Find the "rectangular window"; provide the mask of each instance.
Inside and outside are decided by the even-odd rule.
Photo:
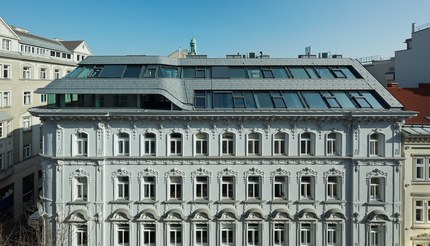
[[[41,94],[40,97],[40,102],[42,103],[46,103],[47,101],[47,94]]]
[[[273,146],[274,148],[274,154],[277,155],[286,155],[286,135],[282,133],[277,133],[276,135],[275,133]]]
[[[76,191],[75,200],[78,200],[87,201],[88,195],[88,185],[87,178],[85,177],[77,177],[75,178],[76,186]]]
[[[170,135],[170,155],[182,155],[182,135],[178,133],[174,133]]]
[[[235,200],[234,187],[235,183],[234,181],[234,177],[232,176],[224,176],[222,177],[221,186],[221,199]]]
[[[61,69],[55,69],[54,72],[54,77],[55,79],[59,79],[61,75],[60,70]]]
[[[1,101],[0,102],[0,106],[3,107],[7,107],[11,106],[11,92],[0,92]]]
[[[223,134],[222,137],[222,154],[225,155],[234,155],[234,138],[233,134]]]
[[[129,225],[127,224],[119,224],[117,227],[117,245],[120,246],[129,246],[130,240],[130,236]]]
[[[426,157],[418,157],[413,159],[414,161],[414,180],[417,181],[430,181],[430,158]]]
[[[286,200],[287,198],[287,177],[283,176],[275,176],[274,181],[274,198],[275,200],[278,199]]]
[[[274,246],[283,246],[287,245],[287,235],[286,224],[284,223],[275,223],[273,226],[273,238]]]
[[[2,42],[2,49],[5,50],[10,50],[11,48],[11,40],[7,39],[3,39]]]
[[[328,224],[327,227],[327,246],[340,246],[341,244],[340,236],[341,234],[341,228],[338,227],[341,227],[335,224]]]
[[[3,127],[3,123],[1,121],[0,124],[0,138],[3,138],[6,134],[3,133],[4,129]]]
[[[23,131],[26,131],[31,130],[31,117],[23,117],[22,120],[22,125]]]
[[[424,201],[422,200],[416,200],[415,203],[415,222],[418,223],[423,223],[425,222],[424,215],[425,217],[424,208]]]
[[[173,199],[182,200],[182,177],[178,176],[171,176],[170,179],[169,187],[170,189],[170,194],[169,199]]]
[[[208,185],[209,187],[208,181],[208,177],[206,176],[197,176],[195,182],[195,199],[206,200],[208,200],[209,196],[209,192]]]
[[[182,228],[180,224],[173,224],[169,225],[169,246],[182,246]]]
[[[259,134],[255,133],[252,133],[248,135],[248,154],[251,155],[260,155],[260,138]]]
[[[88,239],[87,226],[85,225],[79,225],[77,226],[76,227],[76,240],[77,246],[87,246],[88,244]]]
[[[31,97],[32,92],[30,91],[24,91],[23,94],[23,104],[26,105],[30,105],[32,102],[32,95]]]
[[[249,176],[248,179],[247,190],[247,199],[255,199],[259,200],[261,199],[260,192],[260,177],[258,176]]]
[[[143,177],[143,199],[147,199],[154,200],[156,199],[156,178],[153,176],[146,176],[148,177]]]
[[[313,177],[311,176],[302,176],[301,179],[300,187],[300,191],[301,199],[309,199],[313,200]]]
[[[372,246],[381,246],[385,245],[385,233],[384,226],[382,225],[372,225],[370,226],[369,245]]]
[[[312,153],[312,145],[311,147],[312,142],[312,138],[310,134],[311,133],[303,133],[302,135],[301,133],[300,146],[300,153],[303,155],[311,155]]]
[[[155,246],[156,244],[156,230],[155,225],[151,224],[144,224],[143,227],[143,245],[146,246]]]
[[[201,133],[197,134],[196,137],[195,145],[196,151],[196,155],[208,155],[208,139],[207,134]]]
[[[155,134],[151,133],[148,133],[144,135],[144,155],[150,155],[155,156],[156,150],[156,139]]]
[[[31,77],[31,67],[23,67],[23,71],[22,76],[23,79],[30,79]]]
[[[47,79],[47,69],[45,68],[41,68],[40,71],[40,79],[43,80]]]
[[[314,244],[313,233],[312,228],[312,224],[310,223],[301,223],[300,226],[300,245],[307,246],[315,245]]]
[[[198,246],[207,246],[208,244],[208,232],[209,232],[207,224],[198,224],[196,225],[195,226],[195,245]]]
[[[232,224],[221,224],[221,245],[224,246],[233,246],[235,245],[234,229],[234,225]]]
[[[340,185],[340,177],[336,176],[330,176],[328,177],[327,178],[327,199],[334,199],[339,200],[340,198],[340,189],[339,191]]]
[[[1,71],[0,78],[7,79],[11,78],[10,77],[10,65],[3,65]]]
[[[370,180],[370,201],[380,201],[382,202],[384,198],[384,181],[382,177],[372,177]]]
[[[87,156],[88,152],[88,135],[84,133],[78,133],[77,136],[76,140],[77,146],[77,153],[75,153],[79,156]]]
[[[125,176],[121,176],[117,177],[117,199],[121,199],[128,200],[129,198],[129,177]]]
[[[260,228],[259,224],[258,224],[251,223],[247,225],[247,245],[250,246],[260,246],[261,235],[260,234]]]
[[[31,157],[32,153],[31,152],[31,144],[27,144],[23,146],[23,159],[25,159]]]
[[[123,156],[128,156],[129,154],[129,135],[125,133],[120,133],[119,135],[118,133],[117,148],[117,154]]]

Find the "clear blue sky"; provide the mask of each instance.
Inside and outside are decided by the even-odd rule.
[[[412,22],[421,25],[430,22],[430,0],[332,0],[328,1],[284,0],[169,0],[107,0],[103,1],[89,0],[75,0],[71,1],[55,0],[36,1],[32,0],[2,1],[0,15],[8,24],[26,28],[34,34],[52,38],[58,37],[67,40],[86,40],[96,55],[116,55],[135,54],[158,55],[166,56],[178,48],[187,49],[192,36],[197,40],[198,52],[213,57],[223,57],[228,54],[262,51],[272,57],[294,57],[303,53],[306,46],[312,46],[312,53],[330,51],[334,54],[342,54],[346,57],[356,58],[377,55],[384,57],[394,56],[394,51],[405,48],[404,40],[410,37]]]

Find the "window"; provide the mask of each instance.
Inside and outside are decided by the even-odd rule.
[[[313,140],[313,136],[310,134],[312,133],[304,132],[306,133],[302,133],[300,137],[300,154],[303,155],[312,155],[314,154],[313,149],[314,151]]]
[[[44,80],[47,79],[47,69],[45,68],[41,68],[40,71],[40,79]]]
[[[79,156],[87,156],[88,152],[88,135],[85,133],[79,133],[76,135],[76,139],[77,149],[76,154]]]
[[[195,245],[198,246],[207,246],[208,244],[209,239],[208,232],[208,225],[206,224],[196,224],[195,227]]]
[[[31,77],[31,67],[25,67],[27,66],[23,67],[23,71],[22,76],[23,79],[30,79]]]
[[[122,246],[128,246],[130,242],[130,236],[129,225],[127,224],[119,224],[117,227],[117,244],[115,245]]]
[[[41,94],[40,97],[40,102],[42,103],[46,103],[47,101],[47,94]]]
[[[5,50],[10,50],[11,48],[11,40],[7,39],[3,39],[2,42],[2,49]]]
[[[415,223],[420,224],[426,223],[426,224],[430,223],[430,198],[426,198],[428,199],[418,199],[414,200],[415,204],[414,203],[415,207]]]
[[[372,246],[380,246],[385,245],[385,233],[384,226],[382,225],[372,225],[370,226],[369,245]]]
[[[195,182],[195,199],[198,200],[208,200],[209,198],[209,190],[208,185],[209,187],[208,181],[208,177],[206,176],[197,176]]]
[[[313,182],[314,178],[313,176],[302,176],[300,180],[300,191],[301,199],[309,199],[313,200],[314,198],[314,186]]]
[[[55,69],[54,72],[54,77],[55,79],[59,79],[61,76],[60,69]]]
[[[1,100],[0,102],[0,106],[3,107],[7,107],[11,106],[11,92],[0,92],[0,98],[1,96],[0,100]]]
[[[384,199],[384,179],[381,177],[372,177],[370,180],[370,201],[381,201],[381,203]]]
[[[151,224],[144,224],[143,227],[143,245],[146,246],[155,246],[156,244],[156,230],[155,225]]]
[[[340,240],[341,230],[340,225],[334,224],[328,224],[327,227],[327,236],[326,238],[327,242],[327,246],[340,246],[341,244],[341,238]]]
[[[199,133],[197,134],[196,135],[195,146],[196,150],[195,150],[196,155],[208,155],[208,134],[204,133]]]
[[[260,234],[260,225],[256,223],[249,223],[247,226],[247,245],[250,246],[260,246],[261,235]]]
[[[32,155],[31,150],[31,144],[27,144],[23,146],[23,159],[29,158]]]
[[[23,104],[26,105],[30,105],[32,102],[32,98],[31,96],[32,92],[30,91],[24,91],[23,94]]]
[[[224,246],[234,246],[235,244],[235,240],[234,225],[232,224],[221,224],[221,245]]]
[[[235,178],[232,176],[223,176],[221,180],[221,199],[235,200],[233,199],[235,199]]]
[[[430,158],[426,157],[418,157],[413,159],[414,163],[414,177],[415,181],[430,181]]]
[[[169,187],[170,191],[168,200],[169,199],[183,200],[182,199],[182,177],[178,176],[171,176],[169,179]]]
[[[382,147],[383,138],[382,134],[374,133],[375,134],[371,134],[369,138],[369,152],[370,156],[382,156],[382,151],[383,145]]]
[[[0,170],[2,170],[6,168],[7,167],[6,165],[6,161],[5,163],[4,157],[5,155],[1,153],[0,154]]]
[[[169,246],[182,246],[182,228],[180,224],[171,224],[169,227]]]
[[[273,240],[274,246],[283,246],[287,245],[287,234],[288,236],[285,223],[274,223],[273,226]]]
[[[118,177],[117,178],[117,197],[115,198],[119,199],[128,200],[129,198],[129,177],[127,176],[120,176]]]
[[[255,199],[259,200],[261,199],[260,190],[260,177],[258,176],[250,176],[248,177],[247,192],[247,199]]]
[[[10,65],[3,65],[2,69],[1,70],[0,78],[6,79],[10,78]],[[1,65],[0,67],[1,69]]]
[[[126,156],[130,155],[129,154],[129,135],[126,133],[120,133],[119,135],[118,133],[117,144],[117,155]]]
[[[4,129],[3,126],[3,122],[0,122],[0,138],[3,138],[6,134],[3,133]]]
[[[85,225],[77,225],[76,228],[76,242],[77,246],[86,246],[88,245],[88,241],[87,226]]]
[[[153,176],[145,176],[147,177],[143,177],[143,191],[142,198],[145,199],[156,200],[156,178]]]
[[[300,245],[303,246],[307,246],[314,245],[314,235],[312,226],[313,227],[311,223],[300,223]]]
[[[31,130],[31,117],[29,116],[27,117],[23,117],[22,120],[22,125],[23,131],[26,131]]]
[[[146,133],[144,136],[144,144],[143,142],[144,148],[144,155],[150,155],[155,156],[156,154],[156,137],[154,133]]]
[[[274,141],[273,145],[274,151],[274,155],[285,155],[287,154],[286,147],[286,143],[287,135],[283,133],[278,133],[274,135]]]
[[[287,177],[285,176],[275,176],[274,178],[273,195],[275,200],[287,200]]]
[[[76,177],[75,180],[76,193],[75,194],[75,200],[78,200],[87,201],[88,197],[88,184],[87,177]]]
[[[170,136],[170,155],[182,155],[182,135],[179,133],[172,133]]]
[[[328,176],[327,179],[327,199],[334,199],[339,200],[340,198],[340,184],[341,186],[340,179],[342,179],[338,176]]]
[[[256,133],[252,133],[248,134],[248,152],[247,150],[248,155],[260,155],[260,134]]]
[[[339,155],[340,153],[340,144],[339,146],[340,139],[339,134],[335,133],[329,133],[327,136],[327,140],[326,145],[327,155]]]
[[[234,135],[231,133],[224,133],[222,136],[222,155],[233,155],[235,154],[234,149]]]

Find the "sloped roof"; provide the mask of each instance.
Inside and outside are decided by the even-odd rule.
[[[84,42],[83,40],[79,40],[75,41],[58,41],[62,44],[70,51],[74,51],[78,46]]]
[[[430,118],[429,120],[430,112],[430,84],[420,84],[418,88],[401,88],[396,84],[388,84],[388,90],[404,105],[404,109],[407,110],[417,111],[418,112],[417,116],[411,118],[406,120],[406,124],[430,124]]]
[[[18,35],[20,39],[20,43],[49,49],[69,53],[69,50],[62,44],[58,41],[49,39],[35,35],[17,30],[18,29],[14,29],[14,32]]]

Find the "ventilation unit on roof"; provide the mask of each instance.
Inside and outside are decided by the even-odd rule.
[[[321,52],[323,53],[319,53],[319,58],[329,58],[330,56],[330,52]]]
[[[332,55],[331,58],[342,58],[342,55],[336,54],[337,55]]]
[[[248,53],[248,58],[256,58],[255,53],[256,52],[252,52]]]

